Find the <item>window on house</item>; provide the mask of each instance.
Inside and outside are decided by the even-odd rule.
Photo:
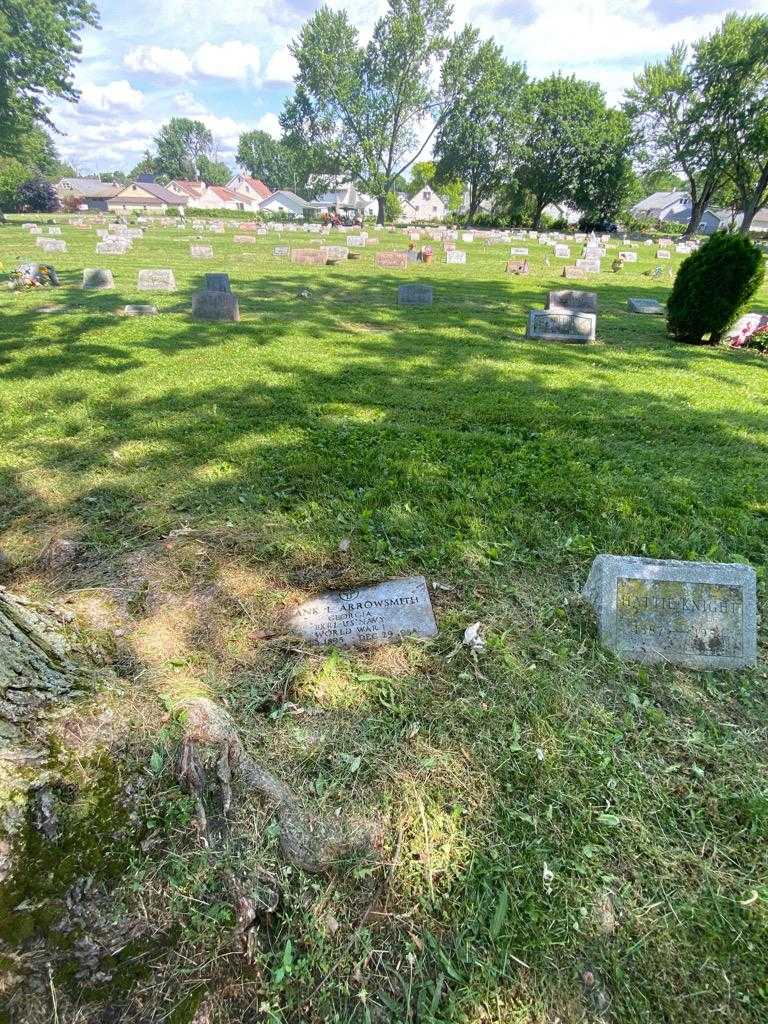
[[[429,190],[425,189],[423,193],[423,198],[424,200],[428,200],[431,198],[431,194]]]

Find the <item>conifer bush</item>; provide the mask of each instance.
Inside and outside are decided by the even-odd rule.
[[[761,251],[751,240],[741,235],[717,232],[696,252],[692,253],[680,266],[667,306],[667,326],[669,333],[679,341],[698,343],[705,341],[716,344],[761,284],[764,276],[764,263]]]

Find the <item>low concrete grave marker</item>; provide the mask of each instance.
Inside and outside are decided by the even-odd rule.
[[[114,282],[111,270],[100,268],[84,268],[83,275],[82,288],[97,290],[110,289],[114,287]]]
[[[50,226],[48,229],[48,236],[57,236],[61,235],[61,228],[57,226]]]
[[[239,244],[257,244],[257,239],[255,235],[235,235],[233,238],[234,243]]]
[[[213,258],[213,249],[211,246],[203,245],[190,245],[190,256],[193,258],[209,259]]]
[[[598,299],[596,291],[566,290],[549,291],[548,296],[547,309],[551,310],[584,312],[598,314]]]
[[[284,257],[289,257],[291,251],[290,246],[286,245],[279,245],[273,247],[272,254],[275,257],[283,258]]]
[[[729,340],[732,347],[737,348],[743,347],[752,335],[759,329],[768,328],[768,313],[749,313],[741,316],[726,332],[725,338]]]
[[[631,312],[649,315],[663,315],[665,312],[665,306],[653,298],[628,298],[628,308]]]
[[[520,276],[529,274],[529,264],[527,259],[522,260],[509,260],[506,264],[506,272]]]
[[[129,304],[124,307],[123,312],[123,316],[131,316],[156,315],[158,311],[157,307],[153,305],[143,304]]]
[[[42,236],[38,236],[37,241],[37,245],[41,248],[43,252],[67,252],[67,244],[64,240],[52,238],[47,238]]]
[[[155,291],[174,292],[176,288],[176,283],[174,274],[171,269],[144,269],[138,271],[138,291]]]
[[[310,265],[326,265],[327,261],[327,255],[323,249],[313,250],[315,249],[293,249],[291,253],[291,262],[295,264]]]
[[[192,294],[192,319],[212,321],[239,321],[240,317],[238,301],[235,295],[227,291],[201,290]]]
[[[575,264],[576,267],[583,270],[587,273],[600,273],[601,269],[601,262],[599,258],[592,258],[587,257],[576,259]]]
[[[375,257],[375,266],[384,269],[407,269],[409,263],[408,252],[404,251],[383,251],[377,253]]]
[[[445,255],[447,264],[466,264],[467,260],[467,255],[465,251],[455,249],[447,251]]]
[[[96,254],[107,255],[124,255],[130,248],[130,240],[120,237],[108,236],[96,245]]]
[[[554,256],[558,258],[570,258],[571,254],[571,251],[569,246],[561,244],[554,244]]]
[[[525,256],[529,255],[529,247],[510,247],[510,255],[521,255]]]
[[[361,235],[350,235],[346,237],[346,244],[348,248],[364,248],[366,244],[366,239]]]
[[[636,263],[638,260],[638,255],[636,252],[623,250],[618,252],[618,258],[624,262],[629,263]]]
[[[670,250],[658,249],[656,253],[656,259],[665,260],[671,259],[671,255]]]
[[[585,269],[572,265],[568,265],[563,268],[562,277],[568,279],[582,279],[586,277],[587,273]]]
[[[224,292],[229,293],[231,290],[229,275],[225,273],[209,273],[204,276],[202,291]]]
[[[748,565],[662,560],[601,554],[594,561],[582,594],[596,610],[601,642],[623,660],[671,664],[702,670],[743,668],[753,666],[756,660],[756,578],[754,570]]]
[[[328,261],[335,262],[347,260],[349,252],[348,247],[339,245],[326,245],[321,248],[325,253]]]
[[[466,243],[470,243],[474,242],[474,237],[475,237],[473,232],[463,232],[461,235],[462,242]]]
[[[432,637],[438,633],[425,578],[420,575],[408,578],[395,579],[346,591],[327,592],[298,606],[288,617],[288,627],[309,641],[322,645],[334,645],[344,647],[366,647],[396,642],[408,636]]]
[[[432,305],[433,301],[433,290],[431,286],[418,284],[409,284],[407,285],[401,285],[398,290],[398,305],[408,306],[425,305]]]
[[[531,310],[529,314],[527,334],[528,339],[554,340],[584,344],[594,340],[596,327],[596,315],[592,313],[586,313],[562,310]]]
[[[662,248],[666,248],[671,247],[673,243],[671,238],[658,238],[658,246]]]

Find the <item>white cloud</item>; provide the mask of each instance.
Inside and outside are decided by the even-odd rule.
[[[204,104],[197,99],[189,92],[177,93],[173,98],[174,103],[178,111],[183,114],[192,117],[197,117],[208,112]]]
[[[256,127],[272,136],[273,138],[278,139],[282,136],[282,129],[277,115],[271,112],[262,116],[257,123]]]
[[[218,44],[204,43],[190,55],[179,49],[170,49],[149,45],[137,46],[125,55],[123,62],[126,67],[133,71],[169,77],[184,78],[201,77],[237,81],[253,80],[257,77],[261,63],[260,51],[257,46],[236,40]]]
[[[125,56],[123,62],[126,67],[132,71],[176,77],[188,77],[193,72],[193,64],[189,57],[180,49],[170,49],[152,45],[141,45],[128,52]]]
[[[127,80],[112,81],[104,86],[89,84],[82,87],[79,108],[85,111],[96,112],[125,111],[138,112],[143,108],[144,96],[141,92],[133,88]]]
[[[240,81],[257,76],[261,64],[259,48],[251,44],[246,44],[239,41],[230,41],[218,45],[207,43],[198,48],[193,59],[195,69],[201,76]]]
[[[265,84],[270,85],[288,85],[292,84],[295,76],[298,72],[298,65],[295,59],[287,47],[283,47],[272,55],[265,70],[264,76]]]

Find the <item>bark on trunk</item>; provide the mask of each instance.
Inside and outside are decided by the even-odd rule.
[[[689,223],[681,238],[690,238],[695,232],[701,220],[703,214],[709,201],[709,197],[693,203]]]
[[[386,197],[380,197],[377,197],[378,209],[377,220],[377,224],[383,227],[385,224],[385,209]]]
[[[533,230],[538,230],[540,223],[544,207],[546,204],[543,200],[537,199],[534,217],[532,227]]]
[[[768,187],[768,165],[766,165],[759,179],[756,187],[749,200],[743,203],[742,217],[742,221],[739,227],[739,233],[746,236],[748,235],[753,220],[763,201],[765,192]]]
[[[62,625],[50,609],[31,605],[27,601],[0,587],[0,747],[10,741],[0,756],[16,759],[11,745],[30,736],[56,711],[57,706],[87,692],[94,680],[94,670],[75,658],[72,647],[66,639]]]

